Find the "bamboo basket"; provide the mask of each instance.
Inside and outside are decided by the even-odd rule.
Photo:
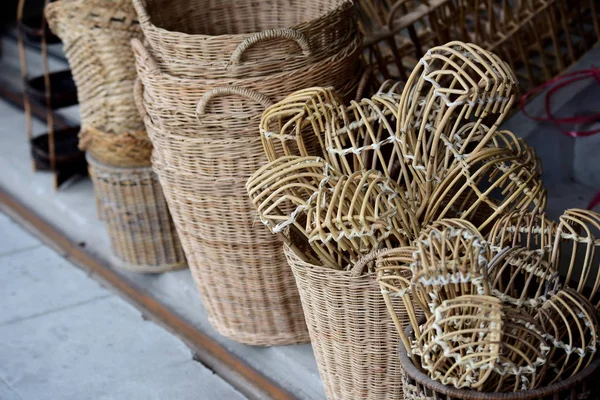
[[[187,267],[185,257],[157,178],[150,167],[125,168],[109,166],[98,161],[88,154],[87,159],[100,214],[106,223],[112,248],[116,256],[122,261],[118,266],[138,272],[158,273]]]
[[[363,399],[368,400],[402,399],[402,382],[401,367],[398,352],[400,339],[389,314],[374,273],[366,271],[343,271],[308,263],[302,260],[296,253],[286,246],[284,251],[295,277],[320,375],[324,385],[327,398],[331,400]],[[400,298],[394,298],[394,305],[400,311]]]
[[[459,389],[445,385],[432,379],[415,367],[404,346],[400,343],[399,356],[403,371],[404,400],[421,400],[425,399],[448,400],[547,400],[596,399],[600,398],[600,391],[598,386],[595,382],[599,375],[600,358],[596,358],[588,367],[579,373],[560,382],[532,390],[509,393],[488,393]],[[407,335],[412,336],[412,329],[407,329]]]
[[[258,3],[246,0],[202,1],[181,0],[176,2],[164,0],[133,0],[134,4],[151,53],[160,67],[170,74],[183,77],[199,77],[205,79],[222,79],[256,76],[264,76],[300,68],[316,63],[338,52],[352,41],[356,35],[353,2],[345,0],[319,0],[308,3],[299,0],[287,1],[276,0],[265,3]]]
[[[407,79],[407,71],[412,70],[422,56],[432,47],[453,40],[476,43],[486,49],[496,53],[508,62],[516,72],[522,85],[526,88],[534,86],[559,74],[573,64],[600,39],[600,23],[598,19],[600,9],[596,0],[527,0],[516,2],[500,0],[481,2],[461,0],[358,0],[359,27],[365,36],[365,59],[377,72],[374,79]]]
[[[54,33],[61,38],[77,85],[82,123],[80,148],[87,151],[100,161],[114,166],[150,166],[151,146],[145,134],[143,123],[138,113],[133,97],[133,84],[136,78],[136,73],[133,67],[135,62],[130,44],[131,38],[141,38],[142,34],[135,12],[129,1],[119,0],[100,1],[64,0],[48,4],[45,12],[48,22]]]

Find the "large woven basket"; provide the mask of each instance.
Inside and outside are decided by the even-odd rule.
[[[600,398],[600,389],[596,381],[600,376],[600,358],[596,358],[588,367],[579,373],[560,382],[532,390],[509,393],[486,393],[454,388],[433,380],[416,368],[402,344],[400,344],[400,350],[397,356],[401,362],[403,369],[404,400],[411,400],[435,399],[440,400],[571,400],[575,399],[582,400],[594,400]],[[407,330],[409,338],[411,335],[411,328]]]
[[[291,267],[298,287],[320,375],[324,385],[328,400],[343,400],[354,399],[369,400],[402,399],[402,378],[400,361],[397,355],[400,339],[388,312],[375,273],[354,274],[350,271],[342,271],[306,263],[287,246],[283,249]],[[401,305],[397,297],[394,305],[400,310]]]
[[[248,126],[244,129],[227,129],[227,125],[222,122],[219,128],[222,133],[198,135],[202,130],[198,124],[197,137],[182,136],[154,127],[149,117],[144,117],[149,134],[155,145],[153,168],[158,175],[188,259],[190,267],[212,325],[219,333],[239,342],[255,345],[278,345],[308,342],[308,335],[297,290],[281,249],[281,242],[255,221],[255,212],[249,200],[244,194],[244,186],[248,176],[265,161],[260,137],[257,131],[259,119],[259,115],[244,121]]]
[[[527,0],[510,3],[499,1],[480,2],[455,0],[358,0],[359,27],[365,36],[365,59],[377,70],[380,79],[406,79],[407,73],[430,48],[452,40],[458,40],[475,43],[486,49],[494,52],[507,61],[516,72],[523,86],[533,86],[558,74],[574,63],[600,39],[599,9],[597,0]]]
[[[87,158],[90,175],[93,181],[99,214],[106,223],[112,248],[115,254],[121,261],[118,266],[138,272],[158,273],[186,267],[185,257],[157,178],[150,167],[123,168],[106,165],[96,160],[88,154]]]
[[[112,165],[127,166],[149,166],[150,151],[141,153],[136,149],[138,143],[146,141],[143,123],[137,111],[133,97],[133,84],[136,78],[135,63],[130,44],[131,38],[142,38],[142,33],[130,1],[126,0],[64,0],[48,4],[46,11],[46,17],[53,32],[62,39],[66,55],[69,61],[78,90],[82,126],[80,147],[87,150],[98,160]]]
[[[283,1],[258,2],[247,0],[194,1],[190,0],[171,1],[167,0],[133,0],[134,4],[151,53],[165,71],[176,76],[201,77],[205,79],[232,78],[267,75],[300,68],[312,64],[338,52],[356,36],[356,26],[353,19],[354,11],[352,2],[347,0]]]

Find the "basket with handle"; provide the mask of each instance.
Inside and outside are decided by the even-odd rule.
[[[356,37],[353,3],[346,0],[319,0],[308,3],[300,1],[278,1],[261,4],[251,1],[228,0],[218,2],[185,0],[174,2],[163,0],[134,0],[134,4],[151,53],[165,71],[175,76],[198,77],[207,79],[238,78],[269,75],[287,70],[298,69],[322,60],[338,52]]]
[[[129,1],[120,0],[98,1],[69,0],[50,3],[45,11],[49,26],[63,40],[65,52],[70,64],[77,87],[82,123],[80,147],[84,150],[88,150],[97,160],[114,166],[150,166],[151,144],[146,137],[143,123],[137,112],[133,97],[133,84],[136,78],[136,73],[133,67],[135,62],[130,44],[131,38],[141,38],[142,34],[135,11]]]
[[[112,249],[120,261],[119,267],[138,272],[151,273],[163,272],[187,267],[183,251],[156,175],[150,167],[114,167],[100,162],[88,154],[87,159],[100,215],[106,223]]]
[[[244,186],[249,175],[265,161],[260,137],[257,131],[259,116],[239,118],[233,115],[220,119],[214,135],[202,130],[203,124],[198,124],[196,136],[172,134],[153,125],[150,116],[145,115],[144,119],[155,147],[153,167],[159,178],[181,239],[194,278],[212,326],[223,335],[242,343],[265,346],[308,342],[308,335],[298,293],[281,249],[282,243],[265,228],[256,222],[253,206],[245,194]],[[246,102],[257,102],[264,107],[270,104],[270,100],[256,92],[233,87],[212,89],[205,94],[203,104],[207,105],[215,98],[235,96],[244,98]],[[201,115],[205,113],[204,106],[200,106]]]
[[[137,40],[132,41],[140,79],[143,84],[144,103],[148,113],[156,125],[174,132],[183,127],[198,126],[199,115],[205,108],[213,117],[202,117],[204,125],[221,126],[222,122],[216,121],[212,123],[211,119],[220,118],[223,122],[229,115],[248,116],[261,113],[264,105],[246,101],[238,96],[223,96],[215,98],[209,103],[203,100],[206,93],[213,89],[232,87],[232,86],[259,93],[272,101],[277,101],[291,91],[312,86],[333,86],[348,93],[349,98],[354,97],[359,74],[360,36],[340,52],[333,55],[320,62],[298,69],[267,76],[242,79],[195,79],[174,77],[162,71],[142,43]]]

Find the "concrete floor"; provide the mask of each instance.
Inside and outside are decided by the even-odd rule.
[[[152,322],[144,320],[138,311],[114,294],[106,290],[80,270],[11,221],[6,215],[0,213],[0,356],[0,400],[78,399],[144,400],[153,399],[215,399],[238,400],[245,399],[242,395],[200,363],[193,361],[190,351],[180,340]]]

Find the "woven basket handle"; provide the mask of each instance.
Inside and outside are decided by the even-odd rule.
[[[131,39],[131,46],[137,61],[138,67],[138,71],[144,69],[148,69],[149,73],[153,75],[162,76],[162,72],[160,68],[148,50],[144,45],[138,38]]]
[[[387,25],[389,30],[393,30],[394,20],[394,18],[396,14],[408,0],[398,0],[392,7],[389,12],[388,16]],[[429,0],[421,0],[422,4],[430,8],[430,4]]]
[[[146,2],[143,0],[133,0],[133,5],[135,9],[138,16],[138,21],[143,24],[149,24],[150,22],[150,18],[146,9]]]
[[[236,49],[235,49],[230,58],[230,63],[235,65],[239,64],[244,53],[251,47],[260,42],[281,39],[287,39],[296,42],[301,49],[303,54],[306,56],[310,56],[312,54],[308,40],[301,32],[287,28],[280,28],[276,29],[272,29],[253,34],[240,43]]]
[[[225,87],[218,87],[210,90],[204,94],[198,103],[196,111],[198,117],[205,115],[207,105],[214,97],[221,96],[235,95],[247,98],[253,100],[262,105],[266,108],[272,105],[273,103],[268,97],[255,90],[244,88],[242,87],[229,86]]]
[[[134,102],[139,113],[143,121],[147,115],[143,102],[143,85],[141,82],[140,78],[137,78],[134,83],[133,92]]]
[[[374,250],[358,259],[350,270],[350,275],[353,277],[358,277],[362,275],[367,264],[371,262],[376,260],[379,256],[389,250],[387,249],[380,249],[378,250]]]

